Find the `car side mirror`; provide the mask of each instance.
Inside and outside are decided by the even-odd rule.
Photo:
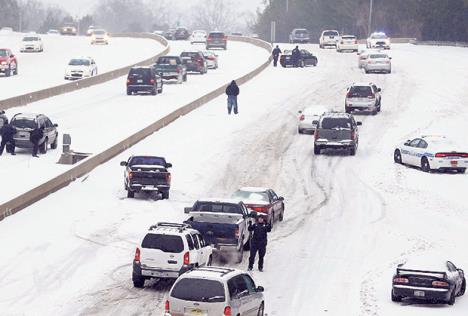
[[[404,144],[406,146],[408,146],[410,144],[411,140],[407,140]]]
[[[319,121],[317,120],[313,120],[312,123],[314,125],[318,125],[319,123]]]
[[[187,214],[189,214],[192,210],[194,208],[190,207],[185,207],[184,209],[184,213]]]
[[[357,126],[362,126],[362,122],[358,121],[357,124]]]
[[[13,54],[9,56],[11,57],[9,58],[14,58],[16,56]]]
[[[257,292],[264,292],[264,287],[262,286],[257,286],[256,291]]]
[[[58,124],[53,124],[54,127],[58,127]]]
[[[120,164],[120,166],[127,166],[127,162],[125,161],[121,161]]]
[[[381,88],[378,88],[377,91],[380,92],[381,92]]]
[[[166,168],[171,168],[172,167],[172,163],[166,163]]]
[[[393,57],[389,57],[390,61],[392,58]]]
[[[282,196],[278,197],[278,200],[283,201],[284,201],[284,197],[280,197]]]
[[[299,110],[298,113],[301,114],[302,114],[302,110]]]

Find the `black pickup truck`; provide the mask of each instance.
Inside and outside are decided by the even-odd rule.
[[[163,80],[176,80],[180,84],[183,82],[187,81],[187,69],[185,64],[184,64],[179,56],[160,56],[156,62],[153,66],[158,74],[160,74]]]
[[[171,181],[171,175],[167,169],[172,167],[172,163],[167,163],[165,159],[161,157],[149,156],[131,156],[128,160],[120,163],[121,166],[125,166],[124,179],[124,183],[128,198],[134,198],[134,194],[137,192],[156,192],[161,193],[162,199],[169,199],[169,193]]]
[[[243,255],[243,251],[248,249],[250,240],[251,234],[247,229],[252,220],[251,213],[242,202],[238,200],[226,199],[221,200],[215,199],[205,199],[195,202],[193,207],[185,208],[185,213],[188,213],[190,217],[184,222],[200,232],[207,243],[212,244],[215,249],[219,251],[227,251],[234,252],[236,257],[236,263],[242,262]]]

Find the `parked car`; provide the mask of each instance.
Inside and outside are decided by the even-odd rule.
[[[206,266],[210,266],[212,262],[212,250],[211,246],[207,245],[201,234],[196,230],[192,229],[189,225],[172,223],[161,223],[151,226],[136,249],[133,264],[132,280],[135,287],[140,288],[144,287],[145,281],[153,278],[164,279],[176,279],[184,273],[195,268]]]
[[[343,35],[337,43],[337,44],[336,48],[337,52],[349,51],[354,52],[358,52],[358,42],[356,36],[352,35]]]
[[[158,58],[157,63],[153,66],[155,69],[156,73],[161,75],[163,80],[176,80],[180,84],[183,82],[187,81],[187,69],[185,64],[183,64],[182,59],[178,56],[162,56]]]
[[[0,128],[8,123],[8,117],[6,115],[4,110],[0,110]]]
[[[86,78],[94,76],[98,74],[98,70],[95,60],[90,57],[82,56],[84,57],[79,57],[71,59],[67,66],[65,70],[65,77],[64,75],[65,80],[74,80]]]
[[[391,47],[391,43],[390,39],[385,33],[381,32],[373,32],[367,40],[367,48],[377,48],[390,49]]]
[[[276,194],[272,189],[259,187],[243,187],[236,191],[232,196],[232,198],[237,200],[241,200],[249,210],[259,213],[266,214],[268,223],[273,227],[275,221],[283,221],[285,208],[284,202],[284,198]]]
[[[206,44],[207,40],[207,32],[203,30],[197,30],[193,31],[190,37],[190,40],[191,44],[199,43]]]
[[[127,77],[126,86],[127,95],[137,94],[141,92],[148,93],[152,95],[156,95],[163,92],[163,82],[162,78],[156,71],[154,67],[149,67],[137,66],[131,68]]]
[[[318,58],[310,52],[308,50],[302,49],[301,50],[301,59],[299,60],[299,64],[301,67],[308,66],[317,66],[318,62]],[[280,57],[280,63],[283,67],[294,66],[293,60],[292,57],[292,51],[290,50],[285,50],[281,56]]]
[[[54,29],[49,29],[51,30],[48,30],[46,34],[49,35],[60,35],[60,32],[58,30]]]
[[[335,30],[324,30],[321,35],[319,39],[319,45],[322,49],[330,46],[337,47],[337,43],[339,42],[340,38],[339,32]]]
[[[2,48],[0,48],[0,73],[2,73],[7,77],[11,76],[12,75],[18,75],[18,64],[16,56],[13,53],[10,49]]]
[[[93,33],[96,28],[95,26],[91,25],[90,25],[87,30],[86,33],[87,36],[92,36]]]
[[[340,149],[348,150],[350,155],[355,156],[358,147],[359,139],[358,125],[359,126],[363,124],[360,122],[356,122],[353,116],[347,113],[333,112],[329,112],[323,114],[317,123],[317,127],[314,134],[314,155],[320,155],[322,150],[327,149]]]
[[[36,35],[28,35],[24,37],[23,38],[20,47],[20,52],[43,52],[44,48],[43,42],[40,36]]]
[[[207,39],[206,50],[208,50],[212,48],[223,48],[225,51],[227,48],[227,37],[224,32],[210,32]]]
[[[391,60],[392,58],[385,53],[382,53],[378,52],[376,53],[370,53],[367,58],[366,62],[363,65],[366,74],[373,72],[384,73],[386,73],[390,74],[392,70]]]
[[[289,36],[289,43],[309,43],[310,39],[309,32],[306,30],[308,29],[300,28],[295,28],[297,29],[293,29]]]
[[[77,34],[77,28],[75,24],[73,23],[67,23],[62,26],[60,31],[61,35],[71,35],[76,36]]]
[[[345,113],[351,113],[354,111],[368,111],[375,115],[381,111],[381,88],[378,88],[375,83],[370,82],[368,83],[355,83],[347,89],[347,93],[345,99]]]
[[[202,52],[200,51],[183,51],[180,56],[182,60],[182,63],[186,66],[187,70],[187,72],[198,72],[201,74],[206,74],[207,72],[208,66],[207,68],[207,63]]]
[[[109,43],[109,35],[107,31],[103,29],[94,29],[91,35],[91,43],[92,45],[97,44],[103,44],[108,45]]]
[[[174,39],[177,40],[187,40],[190,36],[190,34],[186,28],[182,27],[178,27],[175,31],[174,35]]]
[[[232,253],[236,256],[235,261],[238,263],[242,262],[244,249],[248,249],[251,234],[248,230],[248,226],[252,221],[249,217],[250,213],[244,203],[233,199],[204,199],[196,201],[193,207],[185,208],[185,213],[189,213],[189,218],[184,222],[200,232],[206,241],[219,251],[224,251]]]
[[[455,171],[460,173],[464,173],[468,167],[468,150],[462,150],[459,145],[455,142],[443,136],[431,135],[429,136],[422,136],[411,139],[397,146],[394,151],[394,159],[395,163],[410,165],[421,168],[422,171],[427,172],[438,170],[439,171]]]
[[[208,70],[209,69],[217,69],[218,67],[218,55],[215,53],[211,51],[202,51],[204,57],[207,63]]]
[[[298,122],[298,133],[301,134],[308,132],[314,133],[321,115],[326,112],[327,112],[327,108],[322,106],[311,106],[304,109],[305,110],[298,111],[299,115]]]
[[[392,280],[392,286],[391,299],[395,302],[401,302],[404,298],[408,298],[439,303],[454,304],[456,298],[465,294],[466,286],[466,282],[463,270],[456,267],[452,262],[443,260],[429,261],[425,258],[412,259],[398,266]]]
[[[191,315],[218,316],[222,315],[227,316],[249,315],[264,316],[265,306],[264,298],[263,294],[264,288],[257,285],[249,274],[240,270],[226,267],[214,267],[208,267],[198,268],[183,274],[176,280],[169,293],[168,298],[165,303],[165,316],[182,316]]]
[[[47,153],[48,147],[56,150],[58,142],[58,133],[57,129],[58,125],[53,123],[45,114],[21,113],[17,113],[11,120],[11,125],[16,128],[17,132],[14,136],[15,147],[27,149],[34,147],[30,140],[30,134],[34,129],[44,127],[43,131],[44,135],[39,144],[39,151],[43,154]]]

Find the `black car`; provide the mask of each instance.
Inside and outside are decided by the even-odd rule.
[[[175,35],[176,29],[170,29],[166,31],[163,34],[164,37],[168,40],[173,40],[175,39]]]
[[[431,264],[427,259],[420,262],[409,262],[401,264],[397,267],[396,272],[393,277],[391,299],[395,302],[401,302],[403,298],[408,298],[420,300],[429,301],[436,303],[446,303],[453,306],[456,297],[464,295],[466,287],[466,282],[463,270],[457,268],[451,261],[435,261]]]
[[[131,95],[134,93],[145,92],[154,95],[162,93],[163,89],[163,85],[162,78],[156,71],[154,67],[132,67],[129,72],[127,79],[127,95]]]
[[[306,66],[317,66],[318,62],[318,58],[310,52],[308,50],[302,49],[301,50],[301,58],[299,61],[299,66],[303,67]],[[283,54],[281,55],[280,59],[280,63],[283,67],[294,66],[292,58],[292,51],[290,50],[285,50]]]
[[[187,40],[190,36],[189,32],[186,28],[182,27],[180,27],[175,30],[174,37],[175,40]]]

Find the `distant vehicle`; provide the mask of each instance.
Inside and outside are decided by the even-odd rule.
[[[347,51],[358,52],[358,42],[356,36],[352,35],[343,35],[337,43],[336,49],[338,53],[339,52]]]
[[[367,40],[367,48],[377,48],[390,49],[391,45],[391,43],[390,39],[385,33],[381,32],[376,32],[371,34],[369,38]]]
[[[6,34],[11,33],[13,32],[13,28],[9,27],[2,27],[0,30],[0,34]]]
[[[127,95],[137,94],[141,92],[148,93],[152,95],[156,95],[163,92],[163,83],[162,78],[156,71],[154,67],[149,67],[135,66],[130,69],[127,78],[126,87]]]
[[[157,35],[164,36],[164,31],[160,30],[156,30],[152,32],[154,33],[153,34]]]
[[[243,33],[239,32],[232,32],[231,35],[236,36],[243,36]]]
[[[125,167],[124,176],[124,184],[128,199],[129,198],[134,198],[134,193],[145,192],[153,192],[160,193],[163,199],[169,199],[169,195],[171,183],[171,173],[167,170],[172,167],[171,163],[166,162],[165,158],[154,156],[146,156],[137,155],[129,157],[128,161],[122,161],[120,165]]]
[[[339,32],[335,30],[324,30],[321,35],[319,41],[319,45],[322,49],[330,46],[337,47],[337,43],[339,42],[340,38]]]
[[[65,73],[65,77],[64,75],[65,80],[74,80],[86,78],[98,75],[98,71],[96,63],[91,57],[87,57],[83,56],[84,57],[79,57],[71,59],[66,68]]]
[[[66,23],[61,29],[60,31],[61,35],[69,35],[76,36],[77,34],[77,29],[75,24],[73,23]]]
[[[168,298],[165,303],[165,315],[180,316],[188,315],[193,316],[197,315],[204,316],[231,316],[246,315],[264,316],[265,306],[264,298],[263,294],[264,288],[256,285],[251,276],[247,273],[236,269],[224,267],[203,267],[185,273],[176,280],[169,293]]]
[[[345,113],[351,113],[354,111],[368,111],[375,115],[381,111],[381,89],[377,87],[375,83],[369,82],[371,83],[355,83],[347,89],[347,93],[345,99]]]
[[[394,162],[401,164],[410,165],[421,168],[421,170],[425,172],[438,171],[453,171],[461,173],[464,173],[468,167],[468,150],[461,150],[460,146],[453,141],[443,136],[433,135],[435,136],[423,136],[408,140],[403,144],[396,146],[394,153]]]
[[[17,132],[14,136],[15,147],[28,149],[34,147],[30,139],[30,134],[34,129],[44,127],[43,131],[44,135],[39,144],[39,151],[43,154],[47,153],[48,147],[56,150],[58,142],[58,137],[57,124],[53,124],[51,120],[44,114],[22,113],[17,113],[11,120],[11,125],[16,128]]]
[[[212,51],[202,51],[204,57],[207,63],[208,70],[209,69],[217,69],[218,67],[218,55]]]
[[[187,40],[190,36],[190,34],[187,29],[183,27],[180,27],[175,30],[174,37],[175,40]]]
[[[90,25],[86,32],[87,37],[88,36],[91,36],[96,28],[95,26],[91,25]]]
[[[456,298],[465,294],[466,286],[466,281],[463,270],[456,267],[452,262],[443,260],[431,262],[416,259],[399,265],[393,277],[391,298],[393,302],[401,302],[404,298],[408,298],[439,303],[445,303],[449,305],[453,305]]]
[[[43,42],[40,36],[34,35],[29,35],[31,36],[27,36],[23,37],[20,47],[20,52],[43,52],[44,48],[43,46]]]
[[[10,49],[2,48],[0,48],[0,73],[2,73],[7,77],[14,75],[18,75],[18,63],[16,57]]]
[[[292,43],[308,43],[310,42],[310,38],[309,33],[307,30],[308,29],[299,28],[297,29],[295,29],[290,33],[289,38],[289,42]]]
[[[350,155],[355,156],[358,147],[359,139],[358,125],[359,126],[363,124],[360,122],[356,122],[354,118],[351,114],[335,112],[329,112],[322,115],[317,123],[317,127],[314,134],[314,155],[320,155],[322,150],[327,149],[341,149],[348,150]]]
[[[170,223],[158,223],[149,228],[141,243],[137,246],[133,263],[133,267],[132,280],[135,287],[143,289],[145,281],[153,278],[162,279],[176,279],[184,273],[195,268],[206,266],[210,266],[212,262],[212,248],[205,241],[200,233],[196,230],[192,229],[189,225]]]
[[[248,231],[248,225],[252,222],[249,216],[250,212],[244,204],[237,199],[203,199],[196,202],[193,207],[185,208],[185,212],[190,216],[184,223],[189,225],[200,232],[206,241],[219,251],[226,251],[230,253],[234,253],[236,263],[240,263],[243,258],[243,251],[248,249],[251,235],[250,231]]]
[[[373,72],[384,73],[390,74],[392,71],[392,67],[391,60],[392,58],[385,53],[377,52],[371,52],[367,57],[366,62],[362,64],[366,74]]]
[[[224,32],[210,32],[207,39],[206,49],[208,50],[212,48],[223,48],[225,51],[227,48],[227,37]]]
[[[299,65],[300,67],[309,66],[317,66],[318,62],[318,61],[317,57],[307,50],[303,49],[301,49],[301,58],[299,61]],[[292,51],[290,50],[285,50],[281,56],[280,57],[280,63],[282,67],[294,66],[293,60],[292,57]]]
[[[173,40],[175,39],[175,35],[176,29],[172,28],[170,29],[165,32],[164,33],[164,37],[168,40]]]
[[[310,106],[299,112],[298,125],[298,134],[304,134],[305,132],[309,132],[314,133],[321,115],[326,112],[327,112],[327,108],[322,106]]]
[[[243,187],[236,191],[232,196],[232,198],[237,200],[241,200],[249,210],[259,213],[266,214],[268,223],[273,227],[275,221],[283,221],[284,217],[285,207],[284,202],[284,198],[276,194],[272,189],[259,187]]]
[[[91,37],[91,43],[92,45],[97,44],[103,44],[108,45],[109,43],[109,36],[108,32],[102,29],[96,29],[92,32]]]
[[[362,69],[367,62],[368,57],[370,52],[366,50],[361,50],[363,51],[358,51],[357,56],[358,54],[358,68],[361,69]]]
[[[47,31],[47,35],[59,35],[60,33],[59,31],[54,29],[51,29]]]
[[[0,128],[6,124],[8,123],[8,117],[6,115],[4,110],[0,110]]]
[[[207,72],[207,63],[202,52],[200,51],[183,51],[180,56],[182,60],[182,63],[186,66],[187,70],[187,72],[197,72],[201,74],[206,74]]]
[[[187,80],[187,70],[186,66],[182,62],[181,58],[178,56],[162,56],[158,58],[158,59],[155,65],[152,66],[155,68],[156,73],[161,75],[163,80],[177,80],[177,83],[181,84]]]
[[[199,43],[204,44],[206,44],[207,40],[207,32],[203,30],[196,30],[194,31],[193,31],[190,37],[190,40],[191,44]]]

